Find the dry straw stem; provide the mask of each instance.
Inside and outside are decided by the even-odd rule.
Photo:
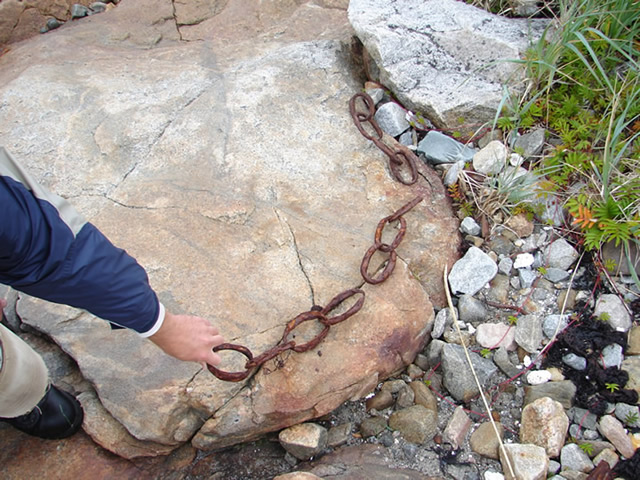
[[[484,391],[475,371],[466,345],[459,327],[456,313],[453,306],[448,284],[448,268],[445,264],[444,275],[444,286],[448,305],[453,317],[453,323],[455,326],[459,336],[461,344],[464,350],[466,358],[481,396],[488,417],[491,423],[498,442],[509,471],[511,478],[516,478],[513,468],[501,438],[496,424],[492,416],[490,407],[486,398]]]

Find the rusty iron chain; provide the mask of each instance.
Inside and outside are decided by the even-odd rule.
[[[394,178],[398,181],[406,185],[411,185],[416,183],[418,177],[417,168],[418,157],[409,149],[399,144],[396,145],[392,148],[383,142],[383,132],[374,118],[375,112],[375,105],[373,100],[367,93],[361,92],[354,95],[350,100],[349,105],[350,113],[357,128],[363,136],[374,143],[389,159],[389,167]],[[406,163],[411,175],[409,179],[405,179],[401,172],[402,168]],[[358,109],[358,99],[361,99],[366,111],[362,111]],[[375,134],[369,133],[365,127],[367,123]]]
[[[212,348],[214,352],[229,350],[239,352],[247,358],[244,371],[232,372],[223,371],[211,365],[207,365],[208,370],[220,380],[236,382],[244,380],[257,368],[286,351],[290,350],[300,353],[316,348],[327,335],[331,326],[339,324],[355,314],[364,306],[365,292],[357,287],[344,291],[337,295],[324,307],[315,306],[310,310],[299,314],[287,323],[279,343],[258,356],[254,357],[250,349],[241,345],[225,343]],[[378,224],[374,237],[374,243],[367,251],[361,263],[360,272],[365,282],[372,284],[378,284],[386,280],[391,274],[395,266],[397,258],[396,250],[403,239],[406,231],[406,221],[402,216],[422,201],[424,197],[416,197],[392,214],[382,219]],[[303,344],[298,344],[289,338],[297,327],[303,323],[311,320],[316,320],[322,325],[322,329],[315,337]],[[368,272],[369,262],[376,251],[389,254],[385,267],[377,277],[370,276]],[[382,234],[385,226],[397,221],[400,227],[393,241],[389,244],[382,242]],[[328,315],[353,296],[360,296],[345,312],[332,316]]]

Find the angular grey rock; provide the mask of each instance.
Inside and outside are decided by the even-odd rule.
[[[473,166],[475,171],[487,175],[497,175],[503,170],[506,165],[507,159],[507,149],[503,143],[497,140],[492,141],[483,148],[474,154],[473,159]]]
[[[433,130],[428,132],[426,136],[418,143],[417,151],[424,154],[429,163],[435,165],[446,163],[467,162],[471,161],[475,153],[475,149],[467,146],[442,133]]]
[[[518,270],[518,277],[520,284],[521,288],[526,288],[531,287],[538,276],[537,272],[532,270],[528,268],[522,268]]]
[[[542,325],[540,317],[533,315],[525,315],[519,317],[515,330],[515,341],[526,351],[530,353],[534,352],[539,348],[543,338]]]
[[[306,460],[320,453],[326,448],[328,432],[326,428],[314,423],[302,423],[285,429],[280,432],[278,438],[280,443],[285,450],[299,460]]]
[[[446,344],[443,340],[433,339],[427,347],[426,354],[427,355],[429,364],[433,367],[437,366],[441,361],[441,357],[443,348]]]
[[[368,417],[363,420],[360,425],[360,432],[363,438],[375,437],[384,431],[387,427],[387,421],[384,417],[380,416],[376,416],[372,417]]]
[[[461,447],[468,431],[471,426],[471,420],[464,410],[464,407],[460,405],[454,411],[447,424],[442,437],[443,441],[451,445],[455,450]]]
[[[640,428],[640,411],[638,405],[631,405],[623,403],[617,403],[615,410],[615,416],[622,422],[626,425],[630,427],[636,428]]]
[[[459,297],[457,306],[459,318],[463,322],[475,324],[485,321],[487,316],[487,310],[484,303],[471,295],[465,294]]]
[[[495,423],[500,437],[500,440],[496,436],[495,431],[491,422],[487,421],[479,425],[479,427],[471,434],[470,441],[470,445],[473,451],[479,454],[496,460],[499,459],[499,445],[504,436],[504,428],[501,423]]]
[[[394,102],[387,102],[379,107],[376,111],[374,118],[382,130],[391,136],[396,137],[401,134],[410,127],[409,123],[406,119],[406,111],[398,104]]]
[[[548,315],[544,318],[542,328],[545,336],[550,339],[557,333],[558,334],[562,332],[566,328],[568,324],[568,315],[564,315],[552,314],[553,315]]]
[[[546,262],[549,267],[557,268],[565,270],[568,270],[579,256],[579,255],[575,248],[562,238],[559,238],[552,242],[545,251]]]
[[[494,260],[478,248],[472,246],[463,257],[454,264],[448,276],[448,280],[453,294],[460,293],[474,295],[496,276],[498,268]]]
[[[460,230],[463,234],[467,234],[477,236],[481,233],[481,227],[477,223],[473,217],[465,217],[462,221],[460,226]]]
[[[90,11],[86,6],[79,4],[76,4],[72,5],[70,13],[71,13],[71,17],[72,19],[85,17],[85,16],[89,15]]]
[[[106,3],[102,2],[94,2],[89,5],[89,9],[90,9],[92,13],[103,13],[106,9]]]
[[[509,463],[514,470],[515,478],[507,474],[506,478],[510,480],[542,480],[546,478],[549,460],[544,449],[538,446],[529,444],[504,444],[504,450],[500,448],[500,459],[504,473],[509,471],[507,464]],[[508,458],[508,462],[505,456],[505,452]]]
[[[371,89],[367,89],[365,90],[367,94],[371,97],[374,103],[374,105],[377,105],[383,98],[384,94],[384,90],[381,88],[375,88]]]
[[[588,410],[577,407],[572,407],[568,412],[569,416],[574,423],[582,427],[583,429],[594,430],[597,428],[598,416],[592,413]]]
[[[517,137],[513,145],[514,150],[522,151],[523,157],[527,159],[536,156],[540,154],[544,145],[545,137],[545,129],[536,129],[532,131]]]
[[[586,453],[582,450],[578,444],[574,443],[569,443],[563,447],[560,456],[560,460],[563,470],[572,470],[587,473],[594,469],[594,464]]]
[[[610,344],[603,348],[600,356],[598,359],[598,363],[604,368],[615,367],[619,369],[624,359],[623,350],[622,345],[616,344]]]
[[[444,185],[448,187],[454,184],[458,181],[459,174],[464,168],[465,161],[458,161],[452,164],[451,164],[444,177],[443,181]]]
[[[616,294],[602,294],[598,299],[594,311],[594,316],[599,318],[602,313],[608,314],[606,320],[613,329],[620,332],[626,332],[631,328],[632,324],[631,318],[622,300]]]
[[[54,18],[49,18],[46,23],[46,25],[47,31],[52,30],[59,28],[62,24],[58,19]]]
[[[442,354],[443,382],[445,387],[454,398],[459,401],[467,402],[480,393],[479,391],[466,357],[462,346],[453,344],[447,344],[443,347]],[[497,371],[497,367],[491,360],[486,359],[474,352],[469,353],[474,369],[483,388],[489,380]]]
[[[499,261],[498,266],[499,272],[504,274],[506,275],[510,275],[514,263],[512,259],[508,257],[504,257]]]
[[[447,328],[453,324],[453,315],[448,307],[447,307],[440,310],[437,314],[435,318],[433,328],[431,333],[432,339],[439,339],[443,334]]]
[[[553,283],[557,283],[565,280],[570,277],[570,273],[565,270],[553,267],[550,267],[545,269],[544,278],[545,278]]]
[[[548,397],[561,403],[566,410],[572,407],[576,392],[576,386],[571,380],[564,380],[563,381],[551,382],[533,386],[524,386],[525,393],[524,404],[526,405],[534,401],[539,398]]]
[[[587,365],[587,361],[585,357],[579,356],[571,352],[563,356],[562,359],[563,363],[576,370],[580,371],[585,370]]]
[[[507,19],[454,0],[429,0],[417,2],[413,0],[399,0],[392,2],[384,0],[350,0],[348,12],[350,22],[380,71],[380,81],[392,90],[406,107],[413,111],[426,113],[438,128],[460,129],[460,118],[467,125],[480,125],[492,122],[502,97],[502,84],[516,72],[516,65],[501,60],[519,58],[531,42],[540,35],[548,22],[523,19]]]
[[[494,352],[493,359],[495,363],[500,369],[508,378],[512,378],[521,373],[521,370],[516,367],[511,361],[507,351],[504,347],[500,347]]]
[[[420,405],[416,405],[394,412],[389,419],[389,426],[395,430],[398,430],[407,441],[418,444],[422,444],[432,439],[438,431],[438,422],[437,413]]]
[[[353,422],[346,422],[332,427],[328,430],[327,441],[327,446],[331,448],[335,448],[340,446],[346,444],[351,437],[353,428]]]

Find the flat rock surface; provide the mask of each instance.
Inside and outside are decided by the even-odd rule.
[[[246,345],[257,355],[279,342],[286,322],[315,305],[323,305],[340,292],[363,284],[358,268],[379,221],[419,194],[426,199],[406,215],[408,232],[398,251],[398,264],[392,277],[381,286],[366,286],[365,308],[345,323],[334,327],[318,351],[286,354],[284,365],[268,365],[247,383],[220,382],[196,364],[179,363],[130,331],[111,331],[107,323],[76,310],[21,296],[16,309],[25,323],[49,335],[75,360],[107,412],[136,439],[148,443],[151,456],[166,446],[178,448],[197,434],[193,443],[202,449],[221,448],[326,413],[346,400],[366,394],[382,379],[409,363],[426,342],[433,317],[432,303],[443,305],[441,271],[457,259],[458,227],[438,177],[422,165],[418,184],[410,188],[391,180],[384,156],[358,134],[348,113],[348,99],[361,88],[350,54],[346,6],[280,2],[257,15],[239,16],[241,2],[231,1],[216,16],[189,31],[177,24],[169,1],[122,1],[116,9],[69,24],[55,31],[14,45],[0,59],[0,142],[50,189],[67,198],[117,245],[129,251],[147,270],[153,287],[169,310],[196,314],[212,320],[230,342]],[[90,432],[106,444],[123,432],[100,431],[95,421]],[[224,28],[212,41],[217,26],[238,19],[237,42]],[[229,353],[222,369],[242,370],[243,359]]]

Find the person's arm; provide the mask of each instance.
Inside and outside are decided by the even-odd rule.
[[[146,272],[130,255],[115,246],[94,226],[86,221],[65,201],[40,187],[5,150],[0,148],[0,282],[33,296],[83,309],[118,326],[129,328],[150,339],[169,354],[182,360],[202,362],[219,362],[219,357],[211,351],[212,347],[223,342],[217,330],[203,318],[167,313],[149,284]]]

